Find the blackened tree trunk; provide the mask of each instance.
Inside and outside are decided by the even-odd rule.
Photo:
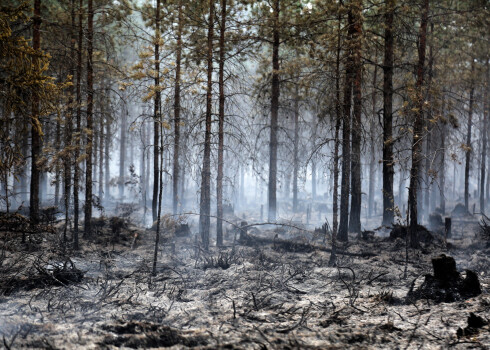
[[[465,163],[464,184],[464,198],[466,211],[469,211],[469,183],[471,156],[472,151],[471,144],[472,120],[473,115],[474,97],[474,80],[473,76],[474,72],[474,64],[473,60],[471,66],[470,89],[469,102],[468,119],[466,141]]]
[[[446,211],[445,188],[445,181],[446,177],[445,172],[446,163],[445,165],[446,146],[447,122],[444,121],[441,126],[442,129],[441,134],[441,153],[440,176],[440,208],[443,216]],[[445,106],[444,94],[442,97],[441,110],[441,114],[444,120]]]
[[[93,96],[94,94],[93,87],[93,21],[94,17],[93,0],[88,0],[87,36],[87,108],[86,125],[87,133],[86,156],[85,189],[85,202],[84,233],[86,237],[91,237],[92,204],[92,180],[93,132]]]
[[[273,27],[272,54],[272,76],[271,99],[271,115],[269,153],[269,171],[268,194],[268,217],[269,221],[276,221],[277,201],[276,197],[277,193],[277,157],[278,143],[277,139],[278,125],[279,97],[280,90],[279,73],[280,66],[279,63],[279,48],[280,44],[279,27],[280,0],[274,0],[272,4]]]
[[[350,138],[351,134],[351,107],[353,76],[353,64],[352,41],[354,29],[354,22],[352,9],[349,9],[348,16],[348,26],[347,55],[346,60],[344,93],[343,110],[343,116],[342,120],[343,124],[342,133],[342,172],[341,187],[340,210],[340,221],[338,239],[341,241],[348,241],[349,204],[351,159],[351,142]]]
[[[226,7],[227,3],[226,0],[221,0],[221,24],[220,29],[219,52],[219,101],[218,132],[218,162],[217,185],[217,246],[223,246],[223,224],[222,220],[223,214],[223,175],[224,153],[224,133],[225,111],[224,75],[225,53],[225,41],[226,19],[227,11]]]
[[[376,167],[375,144],[375,122],[377,115],[376,111],[377,103],[377,95],[376,91],[377,79],[377,69],[378,67],[376,63],[374,66],[373,80],[372,103],[372,117],[370,121],[370,137],[371,135],[370,145],[369,175],[368,202],[368,217],[371,218],[373,213],[374,205],[374,191],[376,180],[375,178],[376,174]],[[377,53],[376,51],[375,57],[377,57]]]
[[[432,98],[431,87],[433,75],[433,64],[434,60],[433,49],[433,45],[429,45],[429,49],[427,83],[427,95],[428,105],[427,116],[425,119],[425,127],[427,132],[425,158],[425,165],[424,180],[425,184],[424,197],[423,212],[427,218],[430,212],[431,192],[433,185],[431,175],[431,157],[430,155],[433,150],[433,144],[432,133],[433,127],[431,121],[432,117]],[[434,25],[431,21],[429,35],[432,37]]]
[[[103,177],[104,169],[104,131],[105,107],[105,99],[101,101],[101,111],[99,119],[99,140],[98,145],[99,155],[98,162],[99,162],[98,193],[99,201],[102,201],[103,197],[103,183],[104,175]]]
[[[362,18],[361,16],[362,6],[360,1],[356,1],[354,5],[354,26],[353,39],[354,49],[353,66],[354,70],[353,93],[352,149],[351,156],[351,205],[349,227],[349,231],[360,235],[361,231],[361,202],[362,198],[361,187],[361,125],[362,99],[362,63],[361,59],[362,41]]]
[[[122,200],[124,196],[125,182],[125,169],[126,151],[127,119],[127,107],[125,103],[123,103],[121,109],[121,116],[122,116],[121,120],[120,141],[120,146],[119,179],[118,183],[119,191],[119,196]]]
[[[59,202],[61,177],[61,171],[60,160],[56,160],[55,171],[55,191],[54,206],[57,207],[59,206]],[[55,149],[57,154],[59,154],[61,147],[61,127],[60,118],[57,118],[56,122],[55,143]]]
[[[333,202],[332,235],[332,246],[334,246],[338,228],[338,189],[339,167],[340,129],[342,118],[342,108],[340,98],[341,98],[340,83],[340,65],[341,43],[341,26],[342,18],[339,12],[338,18],[336,64],[336,99],[335,103],[336,115],[334,140],[333,179],[333,195],[332,204]],[[336,260],[334,256],[332,260]]]
[[[181,106],[180,98],[181,84],[181,67],[182,45],[182,31],[183,27],[182,8],[182,0],[179,1],[178,18],[177,37],[176,60],[175,82],[174,105],[174,139],[173,162],[173,213],[177,215],[179,200],[178,192],[179,182],[179,158],[180,136],[180,126],[181,120],[180,116]]]
[[[417,233],[418,220],[417,213],[417,193],[419,186],[420,168],[422,159],[423,125],[423,111],[424,103],[423,94],[424,72],[424,68],[426,53],[427,27],[429,8],[429,0],[424,0],[421,18],[421,22],[419,32],[418,59],[416,70],[417,75],[416,86],[416,102],[417,109],[414,116],[413,137],[411,151],[412,164],[410,172],[410,180],[408,201],[408,205],[410,213],[410,223],[409,227],[410,237],[410,245],[417,248],[419,244]]]
[[[76,71],[77,75],[76,90],[76,101],[77,105],[76,120],[76,136],[77,134],[75,151],[74,174],[74,184],[73,188],[74,198],[74,221],[73,246],[75,250],[79,250],[79,201],[80,177],[79,158],[81,147],[81,103],[82,97],[81,92],[82,70],[82,59],[83,37],[83,0],[79,0],[78,29],[78,36],[77,59],[77,66]]]
[[[394,47],[393,24],[394,18],[395,0],[387,0],[386,4],[385,23],[385,39],[383,71],[383,165],[382,169],[383,175],[383,216],[382,225],[391,225],[394,220],[393,175],[394,177],[393,156],[393,57]]]
[[[35,90],[32,97],[31,135],[31,172],[30,195],[30,203],[29,212],[30,218],[33,223],[37,223],[39,220],[39,192],[40,170],[38,165],[38,161],[41,151],[41,136],[42,132],[41,128],[39,104],[39,97]],[[41,15],[41,0],[34,0],[33,33],[33,49],[40,52],[40,37]],[[37,57],[34,55],[33,62],[34,69],[40,69]],[[25,235],[23,235],[23,243],[25,240]]]
[[[104,197],[107,201],[108,200],[110,196],[110,156],[109,151],[111,136],[111,125],[109,116],[108,115],[105,119],[105,126],[106,132],[105,130],[104,155],[105,160],[104,163],[104,169],[105,167],[104,173],[105,177],[104,186],[105,186],[104,191]]]
[[[160,59],[159,55],[160,45],[160,0],[156,0],[155,30],[155,42],[154,46],[155,68],[155,79],[154,77],[155,87],[154,112],[153,117],[154,121],[153,157],[153,186],[152,211],[153,221],[156,221],[157,217],[158,196],[159,190],[159,169],[158,165],[159,161],[159,140],[160,118],[160,105],[161,101],[160,80]]]
[[[480,187],[480,211],[483,215],[485,212],[485,183],[486,169],[487,143],[488,124],[489,104],[488,100],[489,98],[489,86],[490,80],[489,73],[490,75],[488,59],[486,65],[486,86],[484,92],[484,108],[482,138],[482,149]]]
[[[208,38],[207,49],[207,88],[206,109],[205,132],[204,149],[201,184],[200,211],[200,223],[199,230],[204,248],[207,250],[209,246],[210,214],[210,209],[211,203],[210,192],[211,168],[210,170],[211,140],[212,112],[212,85],[213,63],[213,49],[214,27],[214,0],[209,0]]]
[[[294,129],[293,152],[293,212],[296,213],[298,208],[298,182],[299,162],[298,155],[299,133],[299,103],[298,88],[297,86],[294,98]]]

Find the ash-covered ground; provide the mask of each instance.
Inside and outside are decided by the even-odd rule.
[[[465,329],[471,312],[486,321],[490,319],[489,271],[490,249],[480,237],[478,221],[453,226],[454,238],[445,243],[441,238],[416,250],[409,250],[407,265],[404,240],[376,236],[365,239],[351,238],[351,242],[338,247],[337,266],[329,266],[330,243],[301,230],[259,226],[248,229],[251,236],[268,238],[243,245],[236,240],[236,230],[226,237],[224,248],[211,247],[207,253],[200,248],[194,235],[178,237],[164,230],[156,276],[151,275],[155,231],[129,225],[121,228],[117,236],[105,224],[91,241],[82,240],[82,250],[73,252],[59,244],[60,235],[44,233],[33,235],[27,244],[21,244],[19,235],[3,233],[1,250],[0,343],[5,348],[93,349],[136,348],[279,349],[446,349],[487,348],[490,344],[489,324],[458,336],[458,328]],[[420,287],[426,274],[433,273],[430,259],[442,253],[454,257],[459,271],[472,270],[479,276],[482,294],[465,300],[436,304],[433,300],[425,299],[410,302],[406,298],[408,291]],[[67,278],[62,271],[84,272],[76,278]]]

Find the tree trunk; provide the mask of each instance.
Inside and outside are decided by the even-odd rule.
[[[484,105],[482,139],[482,147],[481,166],[480,189],[480,212],[485,215],[485,185],[486,167],[487,145],[488,124],[489,104],[488,100],[489,98],[489,88],[490,78],[489,63],[487,59],[486,66],[486,81],[484,93]]]
[[[353,41],[355,45],[353,63],[354,70],[353,93],[352,150],[351,155],[351,205],[349,227],[349,231],[361,235],[361,203],[362,199],[361,186],[361,131],[362,93],[362,63],[361,59],[362,41],[362,19],[361,15],[362,7],[361,2],[357,1],[355,5]]]
[[[471,67],[471,75],[470,79],[471,83],[470,90],[469,102],[468,119],[466,141],[465,163],[464,184],[464,195],[465,207],[468,212],[469,210],[469,177],[471,157],[471,150],[472,152],[471,143],[472,121],[473,114],[474,98],[474,80],[473,76],[474,72],[474,62],[472,62]]]
[[[224,75],[225,51],[226,12],[226,0],[221,0],[221,19],[219,47],[219,116],[218,120],[219,124],[218,129],[218,162],[217,185],[217,246],[223,246],[223,225],[222,221],[223,213],[223,179],[224,147],[224,133],[225,111]]]
[[[341,187],[340,210],[340,221],[338,239],[341,241],[348,241],[349,193],[350,193],[351,153],[350,145],[351,125],[351,107],[353,76],[353,56],[352,49],[349,47],[347,51],[345,74],[343,110],[342,147],[342,172]],[[348,46],[353,45],[354,23],[352,9],[349,9],[348,16]]]
[[[39,220],[39,192],[40,170],[37,163],[41,152],[41,136],[42,132],[41,127],[39,105],[39,97],[35,90],[32,97],[31,135],[31,172],[30,195],[30,203],[29,212],[30,218],[33,223],[37,223]],[[41,0],[34,0],[33,33],[33,49],[40,52],[40,28],[42,20],[41,19]],[[39,70],[39,65],[38,58],[34,55],[33,62],[34,69]],[[25,237],[23,234],[23,242],[25,241]]]
[[[76,71],[77,75],[76,90],[76,101],[77,105],[76,122],[76,135],[77,135],[75,151],[74,174],[74,184],[73,188],[74,198],[74,231],[73,235],[74,249],[79,250],[79,203],[80,175],[79,160],[78,160],[80,153],[82,144],[81,131],[81,103],[82,97],[81,92],[82,70],[82,59],[83,37],[83,0],[79,0],[79,9],[78,36],[77,59],[77,67]]]
[[[294,101],[294,129],[293,152],[293,212],[296,213],[298,208],[298,181],[299,163],[298,154],[299,132],[299,104],[298,87],[296,86]]]
[[[374,194],[376,170],[375,142],[375,122],[377,114],[376,112],[377,98],[376,90],[377,80],[377,65],[375,62],[374,67],[373,80],[372,103],[372,117],[370,121],[370,133],[371,137],[370,144],[370,150],[369,173],[368,203],[368,217],[371,218],[373,213],[374,205]],[[377,57],[377,51],[374,56]]]
[[[154,121],[153,160],[153,185],[152,208],[152,213],[153,221],[156,221],[157,217],[159,185],[159,169],[158,165],[159,161],[159,139],[160,117],[160,113],[161,93],[159,88],[160,82],[160,59],[159,55],[160,45],[159,46],[160,38],[160,0],[156,0],[155,30],[155,43],[154,47],[155,67],[156,75],[154,81],[156,90],[154,102],[154,112],[153,117]]]
[[[272,76],[271,99],[271,125],[269,149],[269,172],[268,195],[268,217],[269,221],[275,221],[276,219],[277,202],[276,197],[277,193],[277,157],[278,143],[277,139],[278,123],[279,97],[280,92],[279,71],[279,48],[280,44],[279,29],[280,0],[274,0],[272,4],[273,15],[273,24],[272,33],[273,37],[272,50]]]
[[[127,107],[125,103],[123,103],[122,108],[121,128],[120,133],[120,148],[119,171],[119,179],[118,183],[119,195],[121,201],[124,197],[125,181],[125,170],[126,150],[126,146],[127,112]]]
[[[383,71],[383,166],[382,170],[383,174],[383,216],[382,225],[390,225],[394,222],[393,179],[394,174],[393,161],[393,62],[394,42],[393,27],[395,3],[396,0],[387,0],[385,18],[385,39]]]
[[[441,173],[440,180],[440,208],[442,212],[442,215],[445,215],[446,210],[445,189],[445,182],[446,178],[445,173],[445,168],[446,142],[447,126],[447,122],[445,121],[442,123],[441,142],[441,156],[440,175]],[[442,97],[441,114],[445,120],[444,115],[445,111],[444,104],[445,102],[444,95]]]
[[[338,229],[338,189],[339,167],[339,157],[340,137],[339,137],[342,118],[342,111],[340,99],[341,98],[340,83],[340,65],[341,43],[341,26],[342,18],[340,12],[338,16],[337,41],[336,64],[336,103],[335,101],[336,115],[334,141],[333,187],[333,199],[332,238],[332,245],[334,245]]]
[[[99,155],[98,159],[99,163],[98,193],[99,201],[102,202],[103,198],[103,176],[104,170],[103,172],[104,162],[104,127],[105,111],[104,100],[101,99],[101,113],[99,119],[99,140],[98,145]]]
[[[181,105],[180,101],[181,67],[182,39],[182,0],[179,1],[178,18],[177,38],[176,59],[175,84],[174,105],[174,140],[173,163],[173,213],[177,215],[179,200],[178,192],[179,178],[179,162],[180,128],[180,117]]]
[[[106,117],[105,122],[105,140],[104,144],[105,150],[104,149],[105,156],[105,160],[104,165],[105,169],[104,174],[105,172],[105,180],[104,186],[105,184],[104,197],[107,200],[111,199],[110,198],[110,184],[109,186],[110,180],[110,155],[109,151],[110,145],[111,130],[110,119],[109,117]]]
[[[422,159],[421,151],[422,153],[423,113],[424,100],[423,96],[424,70],[426,51],[427,26],[429,7],[429,0],[424,0],[424,5],[422,10],[421,21],[419,32],[418,59],[417,69],[416,94],[416,105],[418,109],[415,113],[415,117],[413,129],[413,138],[411,152],[412,164],[410,174],[410,179],[408,203],[410,214],[410,224],[409,228],[410,236],[410,245],[413,247],[418,247],[419,243],[417,235],[418,218],[417,217],[417,193],[419,185],[420,167]]]
[[[56,160],[55,171],[55,189],[54,206],[57,207],[59,206],[60,184],[61,182],[61,173],[60,160]],[[57,118],[56,121],[55,147],[56,152],[58,155],[61,149],[61,129],[60,118]]]
[[[202,173],[201,186],[200,211],[200,224],[199,229],[203,245],[205,250],[208,250],[209,244],[210,214],[210,199],[211,186],[210,182],[211,178],[210,160],[211,148],[212,105],[212,84],[213,62],[213,49],[214,27],[214,0],[209,0],[208,38],[207,49],[207,88],[206,109],[205,132],[204,149]]]

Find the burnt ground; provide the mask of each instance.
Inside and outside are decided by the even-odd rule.
[[[102,230],[94,240],[82,242],[82,252],[63,252],[58,236],[51,234],[40,235],[26,245],[21,245],[18,237],[3,238],[1,273],[0,320],[0,346],[7,348],[92,349],[173,347],[180,348],[273,349],[277,348],[328,349],[395,349],[488,348],[490,344],[489,325],[458,337],[458,328],[465,328],[471,312],[487,321],[490,317],[489,275],[490,251],[473,234],[478,231],[478,223],[464,224],[465,236],[449,240],[449,249],[440,241],[416,251],[410,249],[408,266],[405,262],[405,241],[401,239],[391,241],[381,237],[358,241],[353,237],[348,245],[341,246],[336,267],[328,266],[330,254],[320,240],[313,243],[318,249],[289,249],[284,245],[260,243],[254,246],[233,245],[232,236],[226,241],[227,247],[220,249],[213,247],[206,253],[196,246],[194,237],[164,237],[155,277],[151,273],[154,232],[131,226],[123,227],[116,238],[108,231]],[[443,252],[455,258],[458,270],[470,269],[478,273],[483,293],[467,300],[437,304],[429,299],[407,302],[405,298],[410,288],[421,285],[425,274],[432,273],[431,258]],[[303,242],[302,248],[311,242],[299,232],[286,234],[280,232],[284,238]],[[81,281],[59,273],[73,271],[75,267],[85,273]],[[253,234],[272,238],[276,233],[259,228]]]

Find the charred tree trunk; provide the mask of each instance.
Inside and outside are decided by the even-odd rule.
[[[349,9],[348,16],[348,35],[349,35],[346,61],[344,93],[343,111],[342,146],[342,172],[341,187],[340,210],[340,221],[338,239],[341,241],[348,241],[349,203],[350,184],[351,162],[351,150],[350,146],[351,126],[351,107],[353,76],[353,62],[352,43],[353,45],[354,23],[352,9]]]
[[[104,152],[104,129],[105,109],[104,102],[102,99],[101,104],[101,114],[99,118],[99,140],[98,144],[99,155],[98,160],[99,164],[98,193],[99,201],[103,201],[103,182]]]
[[[173,213],[177,215],[179,202],[178,190],[179,180],[179,158],[180,136],[180,126],[181,120],[180,116],[181,108],[180,96],[181,84],[181,66],[182,44],[182,0],[179,1],[178,17],[177,38],[176,61],[175,82],[174,105],[174,140],[173,163],[173,175],[172,179],[173,183]]]
[[[353,43],[355,47],[354,49],[353,66],[354,70],[353,93],[352,149],[351,154],[351,203],[349,227],[349,231],[361,235],[361,203],[362,199],[361,186],[361,125],[362,99],[362,63],[361,59],[362,41],[362,19],[361,14],[362,8],[361,1],[356,1],[353,17],[354,21]]]
[[[85,203],[84,232],[85,236],[90,237],[91,233],[92,205],[92,161],[93,153],[92,149],[93,143],[93,96],[94,94],[93,87],[93,21],[94,17],[93,0],[88,0],[87,39],[87,110],[86,125],[87,133],[86,156],[85,191]]]
[[[154,80],[156,92],[155,91],[154,108],[154,112],[153,117],[154,121],[153,160],[153,182],[152,211],[153,221],[156,221],[157,217],[157,213],[159,186],[159,169],[158,165],[159,161],[159,146],[160,112],[161,94],[159,86],[160,84],[160,59],[159,55],[160,45],[160,0],[156,0],[155,30],[155,43],[154,47],[155,67],[156,76]]]
[[[273,15],[272,63],[272,76],[271,99],[271,125],[269,149],[269,172],[268,195],[268,217],[269,221],[276,221],[277,202],[276,198],[277,192],[277,155],[278,143],[277,139],[278,123],[279,97],[280,92],[279,71],[279,48],[280,44],[279,27],[280,0],[274,0],[272,5]]]
[[[105,136],[104,149],[105,147],[104,154],[105,161],[104,164],[105,169],[104,171],[105,179],[104,183],[105,187],[104,193],[104,197],[107,201],[110,197],[110,185],[109,187],[110,179],[110,155],[109,153],[111,129],[109,114],[105,119]]]
[[[413,130],[413,138],[411,152],[412,164],[410,174],[410,183],[409,188],[408,205],[410,213],[410,223],[409,227],[410,237],[410,245],[413,247],[418,247],[419,243],[417,235],[418,218],[417,215],[417,193],[419,185],[420,167],[422,159],[421,154],[422,150],[423,116],[423,108],[424,104],[423,97],[424,69],[426,50],[427,27],[429,8],[429,0],[424,0],[424,5],[422,10],[421,21],[419,32],[418,59],[417,67],[416,96],[416,103],[417,109],[415,116]]]
[[[393,145],[393,62],[394,42],[393,27],[395,4],[395,0],[387,0],[385,18],[385,39],[383,71],[383,166],[382,170],[383,174],[383,216],[382,225],[391,225],[394,220],[393,178],[394,174]]]
[[[30,218],[33,223],[37,223],[39,220],[39,192],[40,170],[38,164],[39,157],[41,152],[41,138],[42,132],[41,128],[39,104],[39,94],[34,90],[32,98],[31,134],[31,172],[30,195],[30,203],[29,212]],[[41,15],[41,0],[34,0],[33,33],[33,49],[36,51],[40,51],[40,37]],[[34,69],[38,70],[40,68],[38,60],[34,55],[33,62]],[[25,235],[23,235],[22,240],[24,243],[25,239]]]
[[[298,155],[299,133],[299,105],[298,86],[296,89],[294,100],[294,129],[293,152],[293,208],[293,212],[296,213],[298,208],[298,182],[299,162]]]
[[[74,184],[73,188],[74,198],[74,226],[73,241],[75,250],[79,250],[79,204],[80,176],[79,157],[81,149],[81,103],[82,97],[81,92],[82,70],[82,60],[83,38],[83,0],[79,0],[78,40],[77,55],[77,66],[76,71],[77,75],[76,90],[76,101],[77,105],[76,120],[76,133],[77,137],[76,140],[74,170]]]
[[[59,206],[60,187],[61,179],[61,173],[60,160],[56,160],[55,171],[55,189],[54,206],[57,207]],[[61,147],[61,129],[60,118],[57,118],[56,123],[55,141],[55,145],[56,153],[59,154]]]
[[[486,84],[484,92],[484,108],[482,138],[482,149],[480,187],[480,212],[485,215],[485,185],[486,167],[487,145],[488,124],[489,104],[488,100],[489,98],[489,88],[490,78],[489,76],[490,72],[488,59],[486,65]]]
[[[377,98],[376,90],[377,80],[377,69],[378,67],[376,63],[374,66],[373,81],[372,104],[372,117],[370,123],[370,134],[371,138],[370,143],[370,150],[369,175],[368,204],[368,217],[371,218],[373,213],[374,205],[374,191],[375,185],[376,167],[375,144],[375,122],[377,114],[376,112]],[[377,53],[376,51],[375,57],[377,57]]]
[[[332,245],[334,246],[336,235],[337,237],[338,225],[338,189],[339,167],[339,159],[340,137],[339,137],[342,118],[342,111],[340,99],[341,98],[340,83],[340,65],[341,43],[341,26],[342,18],[339,13],[338,20],[337,36],[336,69],[336,106],[335,104],[336,112],[334,142],[333,187],[333,202],[332,237]]]
[[[441,173],[440,180],[440,208],[442,212],[442,215],[445,215],[446,210],[445,189],[445,180],[446,178],[445,173],[445,169],[446,143],[447,125],[447,121],[444,120],[441,126],[442,129],[441,134],[441,158],[440,175]],[[442,96],[441,114],[445,120],[444,113],[445,113],[444,106],[444,96]]]
[[[224,133],[225,111],[224,75],[225,51],[225,41],[226,19],[227,11],[226,7],[227,3],[226,0],[221,0],[221,24],[220,29],[219,52],[219,95],[218,138],[218,162],[217,185],[217,246],[223,246],[223,224],[222,220],[223,214],[223,175],[224,153]]]
[[[210,199],[211,185],[210,181],[211,179],[210,159],[211,151],[212,101],[212,85],[213,63],[213,49],[214,27],[214,0],[209,0],[209,8],[207,54],[207,86],[206,109],[205,132],[204,149],[201,184],[200,211],[200,223],[199,230],[204,248],[207,250],[209,246],[210,215],[211,197]]]
[[[121,113],[122,112],[120,136],[120,143],[119,176],[118,187],[120,200],[123,200],[124,195],[125,183],[125,169],[126,151],[127,115],[127,107],[125,103],[123,103],[121,109],[122,107]]]
[[[425,213],[425,216],[428,220],[428,215],[430,214],[431,192],[433,186],[432,182],[431,173],[431,154],[433,150],[433,146],[432,131],[433,129],[431,120],[433,119],[432,112],[432,96],[431,87],[433,75],[433,63],[434,59],[433,54],[433,45],[430,45],[429,50],[428,65],[427,88],[427,98],[429,106],[427,112],[427,118],[425,118],[426,129],[427,133],[426,143],[425,160],[425,173],[424,171],[425,183],[424,200],[425,200],[422,211]],[[432,36],[434,24],[431,21],[430,28],[430,36]]]
[[[470,89],[469,102],[468,119],[466,141],[465,163],[464,184],[464,198],[466,211],[469,211],[469,176],[472,150],[471,145],[472,119],[473,115],[474,97],[474,80],[473,76],[474,72],[474,64],[472,61],[471,68],[471,75],[470,79],[471,83]]]

